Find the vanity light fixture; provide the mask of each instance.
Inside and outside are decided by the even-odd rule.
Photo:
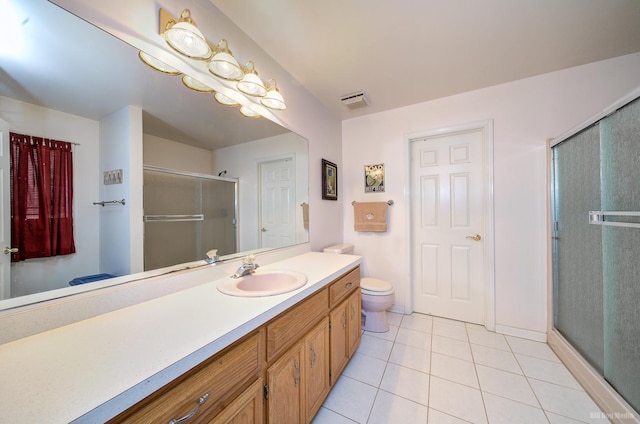
[[[214,46],[207,41],[202,32],[198,29],[189,9],[184,9],[178,19],[164,9],[160,7],[159,33],[173,50],[188,58],[206,61],[207,67],[212,76],[218,79],[235,82],[235,90],[231,89],[227,94],[222,94],[212,87],[197,80],[189,75],[183,75],[182,82],[189,88],[199,92],[214,93],[214,97],[218,103],[227,106],[235,107],[248,102],[248,106],[241,106],[240,111],[245,117],[261,117],[260,113],[255,111],[252,106],[257,104],[273,110],[285,110],[286,106],[283,97],[280,93],[275,80],[271,79],[265,84],[258,75],[254,62],[248,61],[245,66],[240,66],[229,48],[228,42],[224,37]],[[146,64],[156,70],[171,75],[181,75],[180,71],[150,56],[143,52],[139,52],[140,59]]]
[[[208,68],[211,73],[223,79],[237,81],[243,78],[244,74],[239,64],[228,47],[228,43],[226,39],[222,39],[214,49],[214,53],[208,64]]]
[[[204,93],[210,93],[214,91],[213,89],[188,75],[184,75],[182,78],[184,85],[193,90],[196,91]]]
[[[160,72],[170,75],[177,75],[181,74],[181,72],[167,64],[144,52],[140,51],[138,55],[142,62],[153,69]]]
[[[184,9],[181,14],[177,23],[174,19],[168,20],[164,30],[164,37],[167,43],[174,49],[180,53],[190,58],[205,59],[209,58],[212,53],[211,48],[203,35],[197,27],[195,22],[191,17],[191,13],[189,9]]]
[[[261,79],[259,78],[253,62],[249,61],[243,68],[244,76],[237,84],[238,90],[248,95],[259,97],[263,97],[268,93]]]
[[[240,105],[240,103],[228,96],[217,91],[214,95],[215,100],[222,105],[234,107]]]
[[[278,110],[282,110],[286,109],[286,105],[274,79],[272,79],[267,82],[266,86],[267,94],[260,100],[261,104],[269,108]]]
[[[254,118],[258,118],[261,116],[256,112],[254,111],[250,108],[246,106],[241,106],[240,111],[241,114],[246,117]]]

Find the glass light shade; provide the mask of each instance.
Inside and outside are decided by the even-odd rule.
[[[260,116],[258,113],[249,108],[245,106],[242,106],[240,109],[240,113],[246,117],[255,118],[259,118]]]
[[[173,75],[179,75],[181,72],[167,64],[144,52],[140,51],[138,55],[141,60],[148,66],[155,70],[166,74]]]
[[[237,101],[230,97],[218,92],[216,92],[214,96],[215,100],[222,104],[226,106],[238,106],[239,104]]]
[[[261,104],[269,108],[278,110],[282,110],[286,109],[286,105],[282,96],[277,88],[278,87],[273,87],[268,90],[266,95],[261,100]]]
[[[211,56],[212,51],[203,34],[197,28],[190,18],[190,12],[186,8],[182,14],[180,20],[164,32],[164,36],[167,43],[178,52],[186,56],[193,58],[205,59]]]
[[[243,70],[244,72],[244,76],[237,84],[238,90],[248,95],[259,97],[263,97],[268,93],[262,81],[258,76],[255,70],[253,62],[249,61]]]
[[[212,88],[187,75],[184,75],[182,79],[183,83],[189,88],[195,91],[206,93],[210,93],[214,91]]]
[[[229,80],[240,80],[244,74],[240,66],[230,50],[228,48],[227,39],[222,39],[218,44],[216,51],[209,63],[208,67],[210,72],[219,77]]]
[[[238,82],[237,87],[240,91],[248,95],[260,97],[265,96],[267,92],[262,81],[256,74],[252,73],[248,73]]]

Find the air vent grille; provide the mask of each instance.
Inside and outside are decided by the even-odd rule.
[[[364,107],[368,105],[365,99],[365,93],[362,91],[343,96],[340,100],[343,104],[350,109],[356,109]]]

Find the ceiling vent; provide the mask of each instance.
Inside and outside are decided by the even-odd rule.
[[[351,109],[356,109],[366,107],[367,103],[365,99],[365,95],[363,91],[343,96],[341,99],[342,104]]]

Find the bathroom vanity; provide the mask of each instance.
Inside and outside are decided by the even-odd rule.
[[[302,288],[276,296],[245,298],[226,295],[217,290],[217,280],[116,311],[9,343],[0,346],[0,371],[5,382],[0,403],[5,418],[12,422],[170,422],[234,422],[279,423],[310,422],[360,342],[360,256],[310,252],[263,267],[303,272],[309,280]],[[203,278],[196,270],[193,278]],[[35,398],[40,407],[32,407]]]

